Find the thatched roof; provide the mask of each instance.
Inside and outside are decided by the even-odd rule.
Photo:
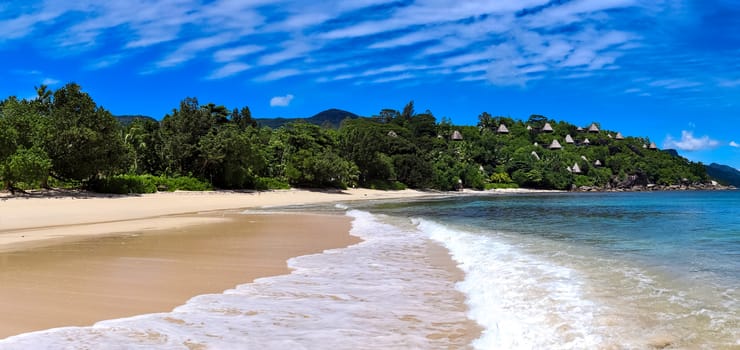
[[[624,140],[624,136],[620,133],[622,132],[618,132],[615,137],[616,140]]]
[[[584,128],[583,128],[579,126],[580,127],[577,127],[576,131],[581,132],[585,131],[584,130]]]
[[[565,138],[565,142],[569,144],[573,144],[575,143],[572,137],[568,133]]]
[[[575,163],[572,167],[572,169],[571,167],[573,173],[580,174],[581,172],[581,170],[577,163]]]
[[[532,127],[529,125],[527,125],[526,129],[528,130],[532,130]]]
[[[397,133],[391,130],[387,134],[387,136],[395,138],[398,137]]]
[[[568,172],[572,173],[573,171],[571,167],[569,166],[567,166],[566,169]]]
[[[651,143],[648,148],[652,150],[657,150],[658,148],[656,144],[654,143],[656,142],[651,142]]]
[[[588,131],[589,132],[594,133],[598,133],[600,131],[596,123],[593,123],[589,126]]]
[[[533,145],[535,146],[539,146],[538,142],[534,142]]]
[[[608,138],[612,139],[613,138],[612,134],[607,134]]]
[[[648,145],[647,144],[643,144],[643,148],[646,149],[648,148]]]
[[[546,122],[542,129],[543,132],[552,132],[554,131],[552,127],[549,122],[547,124]]]
[[[457,130],[456,130],[452,133],[451,138],[451,140],[458,141],[464,140],[463,139],[463,137],[461,133]]]
[[[591,143],[590,142],[588,138],[586,138],[582,143],[587,145]]]
[[[506,134],[504,133],[509,133],[509,131],[505,124],[502,124],[498,127],[497,132],[499,133]]]
[[[582,154],[581,159],[582,159],[587,162],[588,162],[588,159],[584,156]]]
[[[598,167],[602,166],[602,165],[601,161],[597,159],[594,163],[594,166]]]
[[[535,159],[540,160],[540,156],[534,151],[532,151],[531,154]]]
[[[549,149],[562,149],[562,147],[560,143],[559,143],[557,139],[554,139],[551,144],[550,143]]]

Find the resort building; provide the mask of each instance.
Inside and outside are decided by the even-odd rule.
[[[509,132],[509,131],[505,124],[502,124],[498,127],[497,132],[500,134],[508,134]]]
[[[462,141],[463,139],[463,137],[461,133],[457,130],[456,130],[452,133],[451,138],[451,140],[456,141]]]
[[[602,165],[601,161],[597,159],[594,163],[594,166],[599,167],[603,166]]]
[[[591,144],[590,143],[589,139],[587,137],[582,143],[582,144],[587,145]]]
[[[592,123],[588,129],[588,132],[591,133],[598,133],[600,131],[596,123]]]
[[[565,138],[565,142],[568,144],[573,144],[575,143],[573,138],[568,133]]]
[[[620,133],[622,132],[618,132],[615,137],[616,140],[624,140],[624,136]]]
[[[651,142],[648,148],[652,150],[657,150],[658,148],[656,144],[654,143],[656,142]]]
[[[580,174],[581,172],[581,170],[577,163],[575,163],[572,167],[572,172],[576,174]]]
[[[554,150],[558,150],[562,149],[562,147],[560,143],[559,143],[557,139],[554,139],[551,144],[550,143],[549,149]]]
[[[546,122],[542,129],[542,132],[546,132],[551,133],[554,131],[552,127],[549,122],[547,124]]]

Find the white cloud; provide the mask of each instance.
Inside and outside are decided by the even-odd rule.
[[[294,98],[293,94],[288,94],[284,96],[276,96],[270,99],[270,106],[273,107],[284,107],[289,106],[289,105]]]
[[[709,136],[695,137],[691,131],[682,130],[681,140],[676,140],[670,135],[667,136],[663,144],[663,148],[673,148],[685,151],[697,151],[711,149],[715,148],[720,145],[719,141],[711,139]]]
[[[298,75],[302,73],[298,70],[294,69],[280,69],[261,76],[255,79],[257,81],[271,81],[283,79],[288,77]]]
[[[234,37],[228,34],[223,34],[215,36],[202,38],[192,40],[182,45],[173,52],[168,55],[162,60],[157,63],[158,67],[163,68],[172,67],[188,61],[196,57],[202,51],[218,47],[234,40]]]
[[[729,146],[737,148],[740,148],[740,144],[736,143],[738,142],[732,141],[729,144]]]
[[[49,86],[55,85],[61,82],[57,79],[51,78],[49,78],[48,77],[44,79],[41,84]]]
[[[235,62],[234,63],[230,63],[216,70],[210,74],[207,78],[211,80],[220,79],[235,75],[251,68],[251,66],[247,64]]]
[[[265,49],[263,46],[253,45],[245,45],[241,46],[219,50],[214,53],[213,57],[215,62],[231,62],[242,57],[261,51]]]

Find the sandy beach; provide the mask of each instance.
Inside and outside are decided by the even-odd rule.
[[[195,295],[218,293],[256,278],[289,273],[286,262],[289,258],[347,246],[360,241],[349,234],[350,218],[338,215],[272,214],[238,215],[241,209],[373,199],[422,197],[430,194],[414,191],[389,192],[366,190],[351,190],[334,193],[289,190],[262,193],[182,192],[125,197],[3,198],[0,202],[0,306],[4,313],[0,321],[0,339],[15,334],[61,326],[88,325],[101,320],[170,310]],[[437,254],[437,259],[455,269],[449,257]]]

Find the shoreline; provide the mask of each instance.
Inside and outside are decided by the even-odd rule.
[[[0,309],[4,310],[0,324],[0,339],[19,334],[59,327],[88,326],[100,321],[170,311],[198,295],[220,293],[258,278],[289,274],[288,259],[299,256],[320,253],[328,249],[342,248],[359,243],[360,239],[349,234],[351,219],[345,216],[320,214],[226,214],[222,218],[210,213],[203,216],[217,220],[147,232],[135,231],[120,234],[100,235],[43,246],[0,253]]]
[[[359,243],[362,239],[350,234],[351,218],[340,215],[281,212],[244,214],[245,209],[277,208],[296,205],[324,204],[356,201],[444,197],[456,194],[407,190],[390,192],[360,189],[330,193],[295,190],[255,193],[211,192],[177,192],[128,197],[0,198],[0,284],[0,307],[6,314],[0,322],[0,340],[29,332],[69,326],[88,326],[100,321],[168,311],[183,304],[192,297],[210,293],[220,293],[258,278],[290,274],[288,259],[318,253],[328,249],[343,248]],[[463,275],[444,247],[430,252],[432,260],[452,273],[453,279],[462,280]],[[236,240],[221,237],[222,232],[228,236],[256,224],[263,226]],[[476,338],[482,330],[471,320],[463,326],[467,329],[465,337]],[[235,255],[223,252],[240,246],[248,252],[236,254],[249,261],[240,263]],[[463,312],[468,309],[461,293],[457,302]],[[199,250],[209,245],[215,245],[208,254]],[[202,241],[185,246],[181,245],[199,237]],[[212,282],[200,282],[203,275],[212,278]],[[162,249],[163,242],[176,248]],[[255,239],[263,242],[255,245]]]
[[[191,215],[186,218],[177,216],[198,213],[221,212],[233,210],[253,209],[362,200],[383,199],[416,198],[439,195],[431,193],[409,190],[390,192],[360,189],[352,189],[339,192],[315,192],[303,190],[286,190],[266,192],[170,192],[133,196],[43,197],[13,197],[0,200],[0,252],[42,246],[75,239],[136,231],[175,229],[186,226],[216,222],[219,218]]]

